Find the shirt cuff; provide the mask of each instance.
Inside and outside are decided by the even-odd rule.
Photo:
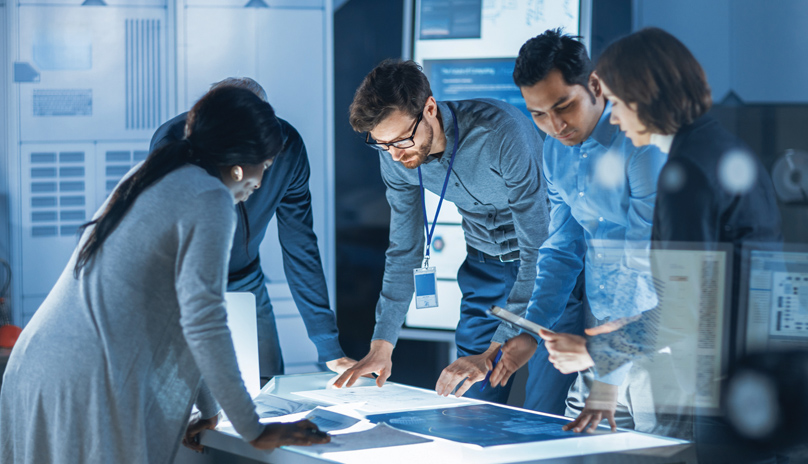
[[[218,413],[221,409],[211,392],[204,381],[205,380],[200,380],[200,386],[195,403],[200,412],[202,418],[207,419],[212,417]]]
[[[384,340],[390,342],[394,346],[396,345],[400,332],[401,326],[397,327],[393,324],[385,323],[381,323],[377,322],[376,326],[375,326],[373,335],[371,340]]]
[[[339,343],[338,337],[334,337],[316,341],[315,343],[318,353],[318,362],[323,363],[345,357],[345,354]]]

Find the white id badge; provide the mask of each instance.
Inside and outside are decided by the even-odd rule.
[[[415,294],[416,308],[421,309],[438,307],[436,280],[436,267],[430,267],[428,268],[419,268],[413,270],[415,287]]]

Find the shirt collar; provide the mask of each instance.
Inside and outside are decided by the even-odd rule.
[[[669,154],[674,138],[675,134],[667,135],[652,133],[650,137],[650,144],[657,146],[664,154]]]
[[[610,119],[612,106],[611,102],[607,101],[602,114],[600,117],[598,122],[587,140],[592,139],[604,147],[610,146],[614,135],[619,129],[619,127],[611,124],[609,121]]]

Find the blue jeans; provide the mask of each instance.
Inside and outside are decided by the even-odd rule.
[[[518,274],[520,261],[509,262],[505,263],[485,257],[482,253],[470,251],[458,272],[457,279],[462,295],[460,319],[456,331],[457,358],[484,353],[487,349],[501,321],[486,313],[493,304],[504,307]],[[512,382],[503,387],[493,387],[489,385],[480,393],[481,383],[473,385],[464,396],[502,404],[506,404],[510,393]]]
[[[275,375],[280,375],[284,373],[284,365],[273,310],[265,283],[265,277],[259,266],[257,270],[236,281],[228,282],[227,291],[232,292],[249,292],[255,294],[259,355],[259,369],[262,385]]]
[[[505,263],[485,257],[481,252],[470,252],[458,272],[457,281],[463,295],[460,319],[456,331],[457,357],[481,354],[488,348],[500,321],[485,312],[493,305],[504,307],[517,276],[521,261]],[[564,375],[557,371],[547,359],[548,355],[542,342],[528,364],[529,374],[527,381],[525,408],[563,415],[568,391],[575,378],[576,374]],[[557,330],[581,335],[583,331],[583,272],[563,316],[555,326]],[[471,387],[464,396],[506,405],[513,381],[504,387],[487,387],[482,393],[478,384]]]

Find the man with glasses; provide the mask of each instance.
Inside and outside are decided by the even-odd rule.
[[[542,140],[528,118],[513,106],[493,99],[438,102],[433,97],[428,80],[417,64],[411,61],[386,60],[370,72],[359,87],[350,108],[350,123],[357,132],[366,132],[366,142],[379,150],[382,176],[387,188],[386,196],[391,208],[390,243],[387,251],[383,287],[376,308],[376,324],[369,354],[341,376],[334,386],[351,386],[361,375],[378,374],[377,385],[381,386],[391,374],[392,352],[414,293],[422,294],[413,276],[431,269],[425,262],[425,234],[428,249],[436,217],[426,218],[422,188],[427,189],[454,203],[462,216],[468,254],[456,277],[463,295],[456,335],[458,359],[443,371],[435,389],[442,395],[453,393],[503,403],[507,402],[510,387],[471,386],[483,380],[497,358],[500,344],[517,333],[512,327],[503,324],[485,312],[495,304],[518,314],[524,314],[535,280],[538,248],[547,236],[548,220],[547,198],[540,171]]]

